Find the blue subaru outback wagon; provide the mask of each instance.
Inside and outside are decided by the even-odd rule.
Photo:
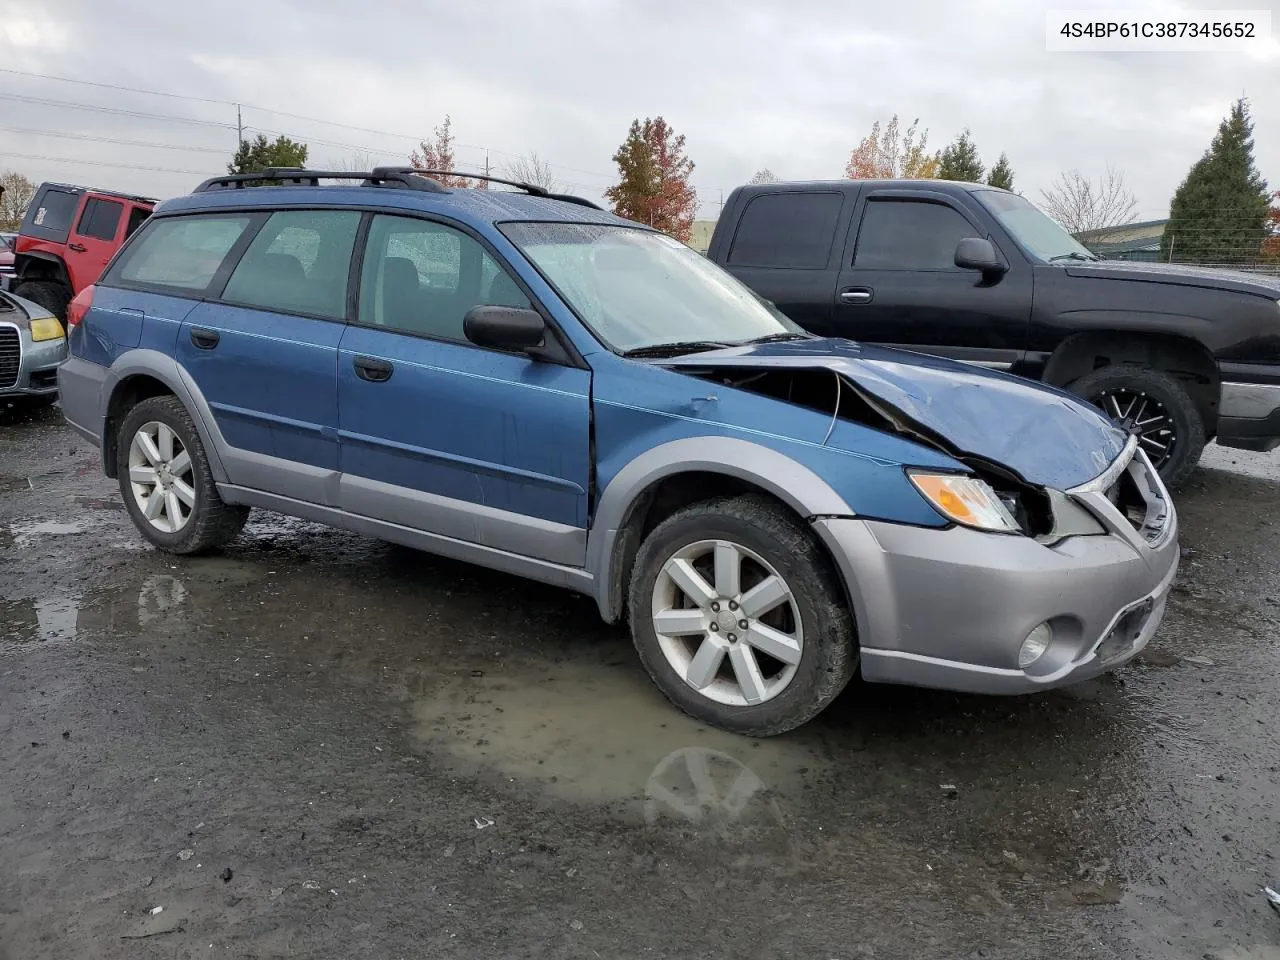
[[[162,205],[69,310],[70,354],[58,377],[66,419],[99,446],[138,530],[158,548],[183,555],[212,549],[236,537],[252,507],[292,514],[590,594],[606,621],[628,620],[639,656],[660,690],[687,713],[753,736],[779,734],[815,717],[860,669],[863,679],[990,693],[1032,692],[1081,680],[1128,661],[1149,641],[1161,618],[1178,559],[1175,512],[1165,488],[1131,435],[1072,395],[966,364],[807,335],[725,272],[674,240],[579,200],[516,184],[517,191],[449,189],[420,172],[383,168],[364,174],[288,170],[219,178]]]

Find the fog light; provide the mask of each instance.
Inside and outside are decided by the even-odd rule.
[[[1022,643],[1018,657],[1018,666],[1024,670],[1038,660],[1047,650],[1052,639],[1052,630],[1048,623],[1041,623],[1030,632]]]

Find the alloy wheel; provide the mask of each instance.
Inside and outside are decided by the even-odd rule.
[[[1091,399],[1093,403],[1126,428],[1138,436],[1139,444],[1146,453],[1155,468],[1159,470],[1173,455],[1177,442],[1177,435],[1172,417],[1164,405],[1146,393],[1123,389],[1107,389]]]
[[[173,429],[160,421],[151,421],[144,424],[135,432],[130,445],[128,463],[130,486],[138,509],[151,526],[161,532],[171,534],[179,532],[189,521],[196,504],[191,457]]]
[[[759,704],[780,695],[794,679],[803,651],[803,632],[799,609],[790,587],[776,569],[752,550],[727,540],[702,540],[683,547],[665,562],[655,582],[652,598],[652,622],[661,649],[670,666],[685,683],[713,701],[736,706]]]

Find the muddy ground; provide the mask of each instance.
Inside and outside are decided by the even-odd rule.
[[[856,684],[818,721],[792,735],[761,743],[701,728],[676,712],[649,685],[623,632],[602,626],[587,599],[370,540],[259,512],[225,554],[191,561],[166,557],[142,545],[92,450],[51,412],[0,415],[0,960],[149,958],[692,957],[894,958],[1011,957],[1280,958],[1280,919],[1259,890],[1280,873],[1280,457],[1215,450],[1180,495],[1185,564],[1164,627],[1145,655],[1118,674],[1075,689],[1020,699],[987,699]]]

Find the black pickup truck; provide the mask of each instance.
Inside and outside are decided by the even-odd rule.
[[[1244,273],[1098,259],[1022,196],[977,184],[934,181],[845,181],[744,185],[729,195],[707,254],[809,332],[895,346],[965,360],[1065,387],[1089,399],[1139,434],[1141,444],[1167,481],[1175,483],[1192,471],[1207,441],[1264,452],[1280,445],[1280,278]]]

